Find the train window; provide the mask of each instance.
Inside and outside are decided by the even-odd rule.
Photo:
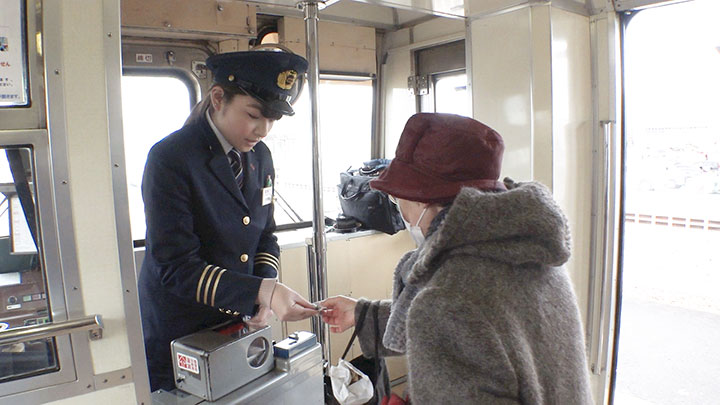
[[[133,240],[145,239],[145,220],[141,189],[142,176],[149,149],[157,142],[182,126],[195,102],[191,84],[177,76],[170,75],[166,76],[156,75],[124,74],[122,78],[122,102],[127,184],[132,236]]]
[[[434,111],[441,113],[451,113],[466,116],[471,116],[469,97],[467,90],[467,74],[463,71],[443,74],[439,74],[432,77],[434,101]]]
[[[31,162],[33,154],[31,147],[5,147],[0,150],[0,331],[50,322],[51,318],[44,275],[38,253],[39,228],[36,206],[34,172]],[[58,370],[57,352],[54,338],[47,338],[32,341],[0,345],[0,383],[26,377]]]
[[[321,134],[323,189],[323,205],[325,216],[334,218],[341,212],[337,190],[340,173],[352,166],[356,168],[369,159],[371,154],[373,92],[373,80],[367,77],[335,76],[321,75],[318,92],[318,104]],[[275,193],[275,220],[278,225],[294,224],[312,220],[313,214],[312,142],[311,131],[309,93],[306,89],[294,107],[296,114],[291,117],[284,117],[276,122],[270,134],[265,140],[272,151],[276,174]]]
[[[436,112],[451,113],[466,116],[471,116],[471,106],[470,99],[467,89],[467,75],[465,71],[465,44],[462,40],[418,50],[414,55],[417,75],[428,78],[429,90],[427,94],[419,96],[419,107],[421,112]]]

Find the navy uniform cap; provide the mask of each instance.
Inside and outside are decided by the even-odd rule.
[[[257,51],[248,51],[224,53],[210,56],[206,61],[207,66],[213,74],[215,82],[232,87],[237,87],[262,102],[264,106],[273,112],[285,115],[294,115],[292,105],[297,99],[302,89],[304,81],[304,75],[307,71],[308,63],[306,59],[293,53],[276,51],[259,50]]]

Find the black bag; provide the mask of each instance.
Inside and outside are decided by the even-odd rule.
[[[374,391],[373,397],[364,404],[369,405],[381,404],[383,398],[390,395],[390,385],[388,369],[385,360],[377,355],[379,352],[379,346],[382,338],[379,334],[378,313],[379,302],[376,301],[363,308],[357,321],[352,336],[340,358],[345,359],[345,358],[355,340],[358,331],[362,328],[368,308],[372,308],[372,317],[374,321],[375,331],[375,353],[377,357],[371,358],[360,355],[350,361],[351,364],[367,375],[373,385]],[[325,405],[337,405],[338,403],[333,394],[330,378],[325,375]]]
[[[405,228],[402,218],[394,204],[389,201],[387,194],[381,191],[370,188],[369,182],[378,177],[385,166],[368,169],[368,165],[359,170],[349,170],[340,174],[340,183],[338,187],[338,193],[343,214],[347,217],[353,217],[366,229],[377,230],[391,235]]]

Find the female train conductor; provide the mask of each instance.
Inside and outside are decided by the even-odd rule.
[[[292,105],[300,93],[307,64],[305,59],[292,53],[269,51],[249,51],[214,55],[207,59],[207,66],[214,76],[214,82],[207,97],[194,108],[184,127],[154,145],[149,153],[144,174],[142,188],[147,223],[146,254],[139,279],[139,289],[145,345],[152,390],[174,388],[170,343],[174,339],[218,324],[237,316],[251,317],[249,325],[264,325],[273,311],[282,320],[300,320],[315,314],[314,306],[292,290],[276,281],[279,259],[279,247],[274,233],[273,202],[274,167],[269,149],[262,141],[277,119],[294,113]]]

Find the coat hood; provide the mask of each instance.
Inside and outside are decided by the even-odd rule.
[[[470,188],[463,188],[449,209],[443,222],[418,251],[416,264],[408,281],[412,283],[425,282],[431,278],[437,266],[436,261],[449,254],[465,254],[483,257],[516,266],[530,265],[559,266],[563,264],[569,259],[571,246],[567,220],[548,189],[538,182],[516,183],[509,179],[505,179],[506,192],[488,192]]]

